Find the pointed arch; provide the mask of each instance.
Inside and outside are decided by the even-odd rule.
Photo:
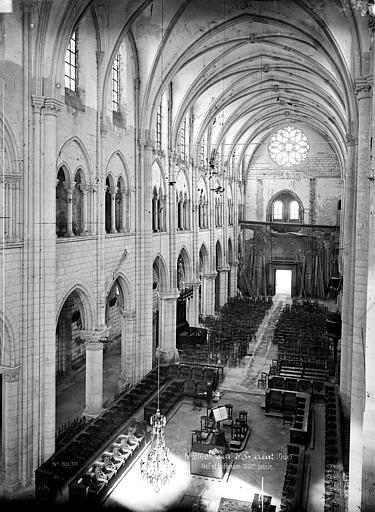
[[[56,165],[58,169],[64,162],[70,172],[73,178],[72,169],[82,168],[87,178],[87,183],[91,183],[90,175],[93,168],[89,153],[83,141],[78,136],[72,136],[63,143],[58,153]]]
[[[179,258],[182,258],[184,267],[184,277],[185,283],[191,281],[192,279],[192,263],[191,258],[189,252],[185,246],[182,246],[179,252],[179,255],[177,260],[177,262]]]
[[[157,287],[160,292],[162,292],[169,289],[169,277],[168,268],[166,263],[162,255],[159,252],[154,259],[153,265],[154,275],[154,279],[157,278]]]
[[[106,167],[106,175],[111,174],[114,180],[121,176],[124,178],[126,188],[130,188],[130,174],[129,167],[127,163],[126,158],[120,150],[115,150],[108,159]]]
[[[199,253],[199,273],[200,273],[204,274],[208,272],[209,268],[209,253],[205,243],[202,243]]]
[[[56,314],[56,326],[63,306],[69,297],[73,293],[77,294],[78,297],[82,306],[81,316],[82,320],[82,325],[84,329],[89,330],[94,330],[96,326],[95,323],[95,312],[94,301],[92,295],[86,287],[82,284],[76,283],[68,289],[59,303]]]

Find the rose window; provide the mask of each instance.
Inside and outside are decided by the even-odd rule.
[[[300,129],[289,126],[277,131],[271,138],[269,144],[269,153],[272,160],[279,165],[288,168],[297,165],[305,159],[309,151],[309,142],[307,137]]]

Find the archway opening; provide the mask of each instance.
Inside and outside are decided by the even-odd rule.
[[[292,270],[280,269],[276,269],[275,274],[275,294],[285,294],[291,297],[292,281]]]
[[[80,335],[80,330],[85,329],[84,306],[79,292],[75,290],[67,297],[61,310],[59,316],[56,329],[56,429],[58,429],[68,422],[74,420],[82,415],[85,405],[85,371],[86,351],[84,342]]]
[[[122,344],[121,341],[123,320],[123,311],[125,302],[122,287],[119,279],[116,279],[109,292],[106,300],[105,323],[110,329],[108,337],[103,349],[103,401],[104,405],[109,401],[113,400],[118,389],[119,380],[121,373]]]

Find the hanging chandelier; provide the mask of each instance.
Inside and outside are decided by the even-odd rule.
[[[165,443],[164,432],[164,428],[166,424],[166,417],[160,413],[158,408],[156,412],[150,419],[150,423],[153,427],[152,436],[150,447],[146,460],[141,461],[141,474],[150,485],[152,485],[156,493],[160,491],[161,487],[167,483],[174,474],[174,464],[169,459],[169,450]]]

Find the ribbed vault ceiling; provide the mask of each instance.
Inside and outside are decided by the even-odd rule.
[[[215,1],[199,0],[182,1],[158,0],[147,6],[131,24],[139,56],[141,80],[141,124],[152,131],[157,105],[169,82],[173,81],[173,126],[175,143],[180,122],[194,105],[194,124],[193,143],[196,148],[208,127],[212,130],[211,147],[218,149],[223,143],[225,160],[229,159],[235,149],[237,163],[246,167],[256,146],[278,127],[291,122],[304,123],[320,134],[334,149],[342,165],[345,160],[346,136],[356,123],[356,113],[353,98],[353,75],[360,73],[360,68],[356,69],[358,51],[357,20],[350,9],[333,0],[324,2],[289,0],[278,1],[220,0]]]

